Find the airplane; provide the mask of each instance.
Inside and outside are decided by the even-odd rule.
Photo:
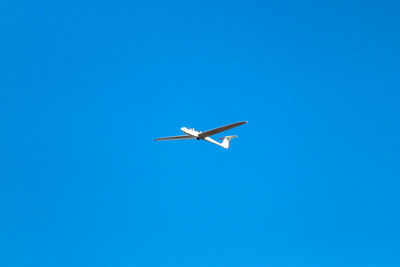
[[[204,132],[198,131],[193,128],[187,129],[189,128],[183,127],[181,129],[186,135],[177,136],[173,136],[160,138],[155,139],[154,141],[180,140],[191,139],[204,140],[212,143],[222,147],[226,149],[228,149],[230,144],[231,139],[232,139],[239,136],[234,135],[230,136],[226,136],[218,139],[220,140],[224,140],[220,143],[211,138],[210,136],[214,135],[219,133],[247,123],[247,121],[241,121],[243,122],[238,122],[220,127],[210,130]]]

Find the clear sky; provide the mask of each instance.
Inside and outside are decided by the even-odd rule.
[[[0,267],[151,266],[400,266],[400,1],[136,1],[36,1],[2,0],[0,8]],[[179,134],[182,126],[205,130],[242,120],[250,122],[226,133],[238,135],[228,151],[204,141],[153,142],[154,138]]]

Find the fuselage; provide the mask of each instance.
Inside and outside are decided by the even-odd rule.
[[[181,129],[184,133],[189,135],[192,136],[193,136],[199,139],[198,136],[201,132],[199,131],[197,131],[193,128],[189,129],[185,127],[182,127]]]
[[[222,146],[222,145],[210,137],[208,136],[204,138],[200,138],[198,137],[201,132],[202,131],[198,131],[193,128],[187,129],[189,128],[183,127],[181,129],[184,133],[197,138],[197,140],[201,140],[200,139],[213,143],[217,145]]]

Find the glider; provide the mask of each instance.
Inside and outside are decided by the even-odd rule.
[[[241,121],[243,122],[238,122],[220,127],[210,130],[204,132],[198,131],[197,131],[193,128],[189,129],[185,127],[180,128],[185,134],[186,135],[158,138],[153,141],[157,141],[180,140],[191,139],[204,140],[213,143],[222,147],[228,150],[231,139],[239,136],[234,135],[222,137],[223,138],[219,138],[219,140],[224,140],[220,143],[216,141],[209,136],[211,136],[244,124],[248,122],[246,121]]]

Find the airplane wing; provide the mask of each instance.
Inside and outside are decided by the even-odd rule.
[[[174,136],[168,137],[158,138],[153,141],[158,141],[173,140],[177,140],[192,139],[196,139],[196,137],[188,135],[184,135],[180,136]]]
[[[220,127],[207,131],[203,132],[198,135],[199,138],[202,139],[209,136],[214,135],[221,132],[228,130],[233,128],[244,124],[248,122],[246,121],[241,121],[243,122],[239,122],[235,123]]]

